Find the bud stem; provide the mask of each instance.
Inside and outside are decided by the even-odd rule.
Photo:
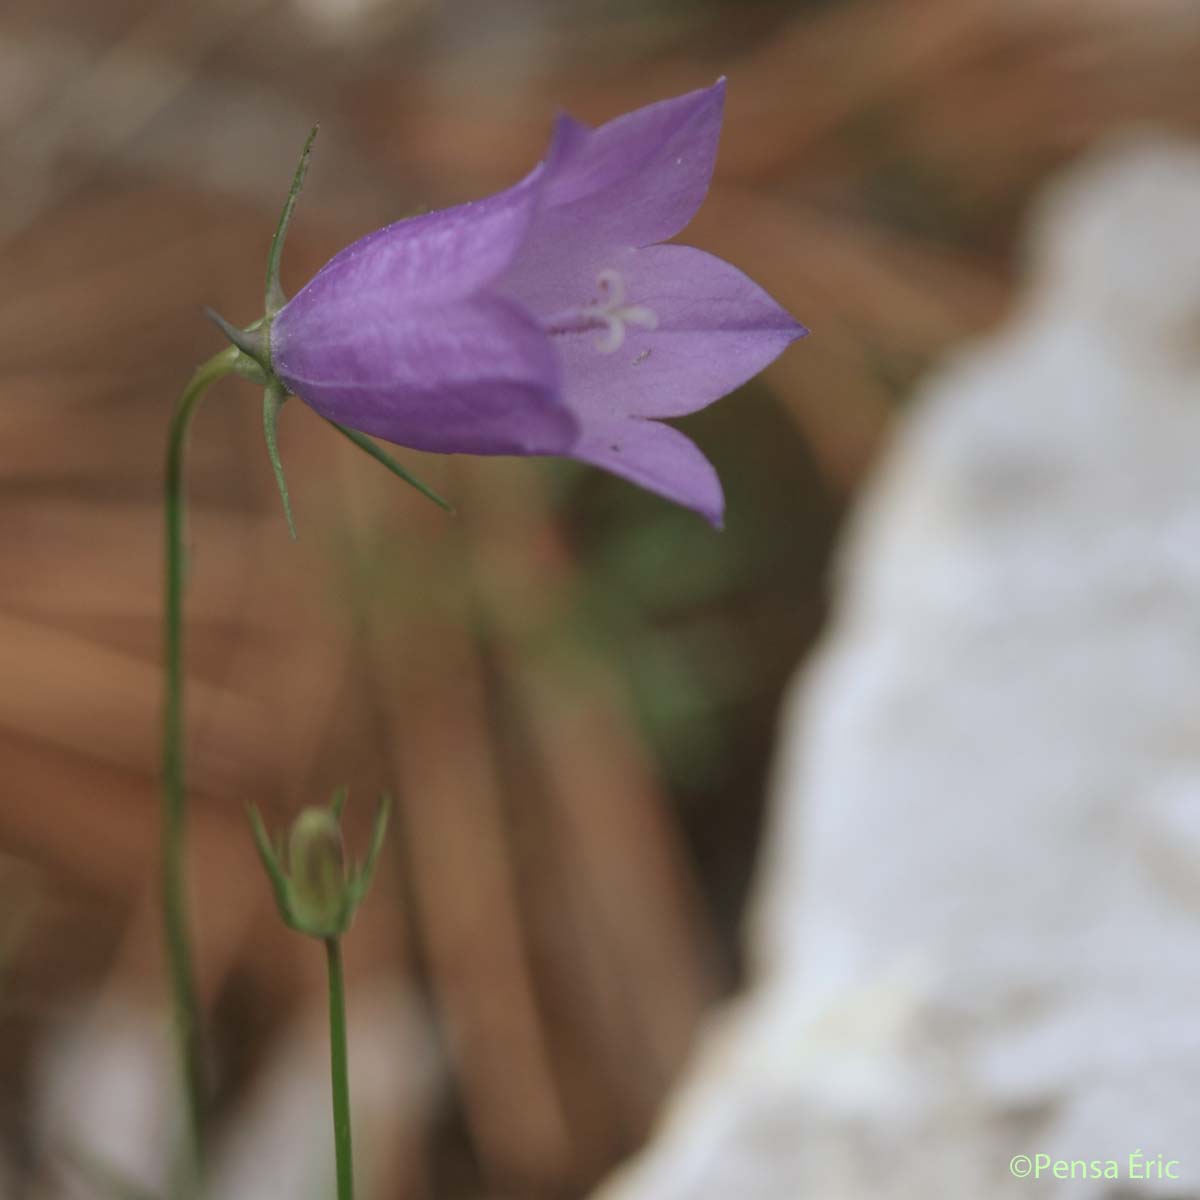
[[[325,940],[327,956],[329,1003],[331,1083],[338,1200],[353,1200],[354,1193],[352,1155],[352,1144],[344,983],[340,937],[330,937]]]
[[[195,1192],[201,1169],[203,1082],[200,1024],[188,923],[185,872],[186,797],[185,787],[183,678],[184,512],[184,469],[188,429],[199,400],[212,383],[235,371],[241,352],[230,346],[199,367],[179,399],[170,427],[165,480],[165,598],[164,657],[165,685],[162,757],[162,887],[168,967],[173,1004],[174,1028],[184,1097],[185,1129],[180,1193],[186,1196]]]

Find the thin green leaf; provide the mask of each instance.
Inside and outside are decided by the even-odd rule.
[[[282,385],[272,379],[265,388],[263,410],[263,427],[268,456],[281,498],[291,538],[296,541],[297,535],[289,495],[278,446],[277,431],[279,411],[286,397]]]
[[[331,425],[366,453],[380,463],[400,479],[407,483],[447,512],[452,514],[456,511],[453,506],[402,466],[376,443],[366,435],[330,420]]]
[[[274,315],[287,301],[280,282],[280,265],[285,238],[309,163],[312,148],[319,126],[314,125],[306,141],[270,247],[267,266],[265,296],[266,313]]]

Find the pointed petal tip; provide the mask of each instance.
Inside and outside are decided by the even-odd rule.
[[[714,494],[696,495],[689,497],[682,495],[665,495],[666,499],[670,500],[698,515],[716,532],[723,532],[725,528],[725,499],[719,481]]]
[[[671,502],[697,513],[716,529],[723,528],[725,505],[723,489],[716,469],[692,439],[679,430],[663,422],[635,417],[621,417],[591,424],[585,422],[580,439],[568,456],[608,471]]]
[[[591,131],[588,126],[574,117],[564,109],[560,109],[555,116],[549,146],[543,160],[544,171],[550,176],[558,169],[582,147]]]
[[[560,108],[555,115],[549,147],[543,161],[549,166],[558,165],[585,142],[594,131],[592,127],[576,118],[566,108]],[[659,102],[664,105],[677,105],[686,112],[689,100],[694,111],[693,115],[711,107],[719,109],[724,105],[727,77],[723,74],[711,85]],[[630,112],[626,117],[636,115]],[[652,104],[647,109],[657,107]]]
[[[773,311],[763,322],[764,331],[768,329],[781,336],[780,352],[794,342],[808,336],[811,330],[797,319],[788,309],[763,293]]]
[[[693,119],[700,113],[712,112],[716,114],[719,123],[723,115],[723,109],[726,96],[727,77],[722,75],[712,84],[678,96],[673,102],[669,100],[664,103],[678,103],[685,110],[690,107],[692,111],[689,119]]]
[[[809,335],[810,329],[794,317],[790,311],[764,293],[764,298],[772,311],[763,315],[759,328],[764,332],[778,334],[782,338],[781,349],[792,343]]]

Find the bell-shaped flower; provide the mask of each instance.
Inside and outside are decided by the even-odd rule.
[[[723,112],[724,81],[713,86],[640,109],[594,130],[561,116],[546,160],[520,183],[488,199],[402,221],[368,235],[338,254],[269,321],[269,367],[286,388],[336,424],[409,447],[442,453],[560,455],[594,464],[722,523],[724,502],[716,471],[691,440],[661,420],[700,410],[752,377],[806,330],[738,269],[698,249],[666,243],[686,226],[708,192]]]

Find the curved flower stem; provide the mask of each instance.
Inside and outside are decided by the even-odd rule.
[[[183,601],[186,567],[183,541],[184,511],[184,470],[187,436],[191,419],[201,397],[211,384],[234,371],[241,352],[231,346],[199,366],[180,398],[170,424],[165,481],[165,613],[164,646],[165,689],[162,752],[162,892],[169,977],[171,985],[175,1035],[183,1086],[186,1117],[185,1138],[186,1191],[193,1189],[200,1174],[203,1080],[199,1014],[191,952],[184,873],[186,809],[184,755],[183,656]]]
[[[340,938],[335,936],[325,939],[328,971],[331,1078],[338,1200],[352,1200],[354,1195],[346,1023],[344,985]]]

